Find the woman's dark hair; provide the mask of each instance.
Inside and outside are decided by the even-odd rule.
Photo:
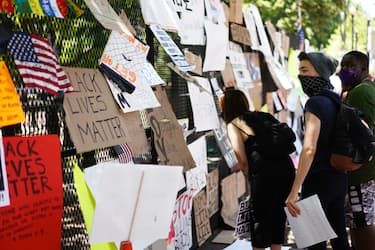
[[[227,88],[224,92],[223,96],[221,96],[220,101],[220,107],[222,111],[223,117],[225,122],[228,123],[230,122],[237,117],[249,111],[249,103],[244,93],[240,90],[232,88]]]

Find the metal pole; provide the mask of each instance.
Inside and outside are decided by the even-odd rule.
[[[351,46],[352,50],[354,50],[354,14],[352,14],[351,17],[351,24],[352,32],[351,37],[352,35],[351,39],[352,37]]]

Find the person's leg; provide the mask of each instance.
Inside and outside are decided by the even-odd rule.
[[[352,243],[353,247],[357,250],[371,250],[375,249],[375,227],[374,223],[375,211],[375,181],[373,180],[369,182],[359,185],[349,187],[349,201],[352,209],[353,217],[353,225],[351,229],[351,235]]]
[[[281,250],[282,249],[282,245],[280,244],[272,244],[271,246],[271,250]]]

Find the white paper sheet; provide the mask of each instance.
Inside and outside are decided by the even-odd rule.
[[[132,35],[122,20],[113,9],[107,0],[85,0],[85,2],[93,15],[105,28],[116,31],[121,32],[123,32],[129,35]]]
[[[167,30],[174,30],[179,31],[180,27],[179,26],[179,19],[172,2],[174,0],[140,0],[141,9],[143,18],[146,24],[150,25],[155,24],[162,26],[160,27]]]
[[[122,92],[114,83],[108,81],[108,84],[116,101],[123,112],[131,112],[148,108],[159,107],[160,105],[151,88],[147,80],[148,80],[149,74],[145,77],[143,74],[147,71],[144,66],[147,62],[146,58],[149,48],[138,40],[131,36],[114,31],[111,34],[105,48],[100,62],[105,64],[115,71],[131,83],[135,85],[135,89],[133,93]]]
[[[223,23],[227,20],[226,19],[223,7],[221,1],[222,0],[205,0],[205,5],[207,16],[209,20],[215,23]]]
[[[205,45],[204,26],[204,2],[201,0],[188,0],[185,2],[186,6],[181,11],[180,27],[181,27],[179,34],[181,38],[180,43],[186,45]]]
[[[172,214],[178,191],[184,186],[183,182],[182,167],[176,166],[142,165],[127,166],[123,164],[113,163],[112,162],[99,164],[93,168],[101,168],[101,171],[93,170],[97,173],[91,173],[91,177],[96,174],[100,174],[95,179],[99,179],[98,184],[100,188],[96,188],[93,193],[96,202],[96,206],[90,238],[90,243],[111,242],[119,242],[124,240],[139,241],[154,241],[168,236]],[[85,170],[85,177],[91,170],[92,167]]]
[[[8,188],[7,174],[5,162],[4,148],[3,143],[2,131],[0,129],[0,207],[2,207],[10,205],[9,189]]]
[[[314,195],[299,201],[297,203],[302,213],[296,217],[292,217],[287,208],[285,207],[286,214],[296,240],[296,243],[299,248],[303,248],[337,237],[336,233],[332,229],[325,215],[323,210],[319,199],[317,195]]]
[[[229,31],[228,27],[223,24],[216,24],[206,19],[205,24],[205,29],[207,37],[207,42],[206,47],[205,58],[203,68],[203,72],[212,71],[220,71],[224,70],[225,66],[228,45],[229,35]]]
[[[253,249],[251,245],[251,241],[243,240],[237,240],[229,246],[223,249],[226,250],[249,250]],[[292,248],[288,247],[284,247],[283,245],[282,250],[289,250]],[[271,248],[266,248],[266,250],[268,250]]]
[[[247,66],[246,60],[240,45],[237,44],[233,42],[229,42],[229,56],[233,71],[237,84],[238,87],[247,89],[252,87],[254,86],[251,79],[250,73]]]
[[[207,149],[206,140],[205,136],[203,136],[192,143],[188,145],[188,147],[196,164],[196,167],[186,172],[186,184],[188,189],[194,189],[194,197],[202,189],[206,186],[207,182],[206,175],[208,174],[207,157]]]
[[[194,124],[197,132],[211,130],[219,127],[219,121],[217,112],[210,85],[210,84],[207,78],[197,77],[193,77],[199,82],[199,86],[203,87],[204,91],[199,87],[195,84],[191,82],[188,82],[188,86],[190,99],[192,104]]]

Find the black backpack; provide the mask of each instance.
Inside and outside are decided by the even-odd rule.
[[[292,153],[296,150],[294,143],[296,139],[294,131],[285,123],[280,122],[272,115],[269,113],[256,111],[244,114],[244,119],[249,126],[253,128],[255,135],[256,142],[259,150],[262,155],[271,156],[283,156],[288,155]]]
[[[330,162],[333,167],[340,170],[346,170],[350,171],[358,169],[364,164],[372,160],[373,156],[375,143],[372,130],[369,126],[366,117],[363,112],[348,104],[343,102],[339,99],[333,97],[331,93],[326,92],[322,92],[322,95],[330,98],[337,107],[338,109],[335,121],[335,124],[332,136],[331,147],[331,153]]]

